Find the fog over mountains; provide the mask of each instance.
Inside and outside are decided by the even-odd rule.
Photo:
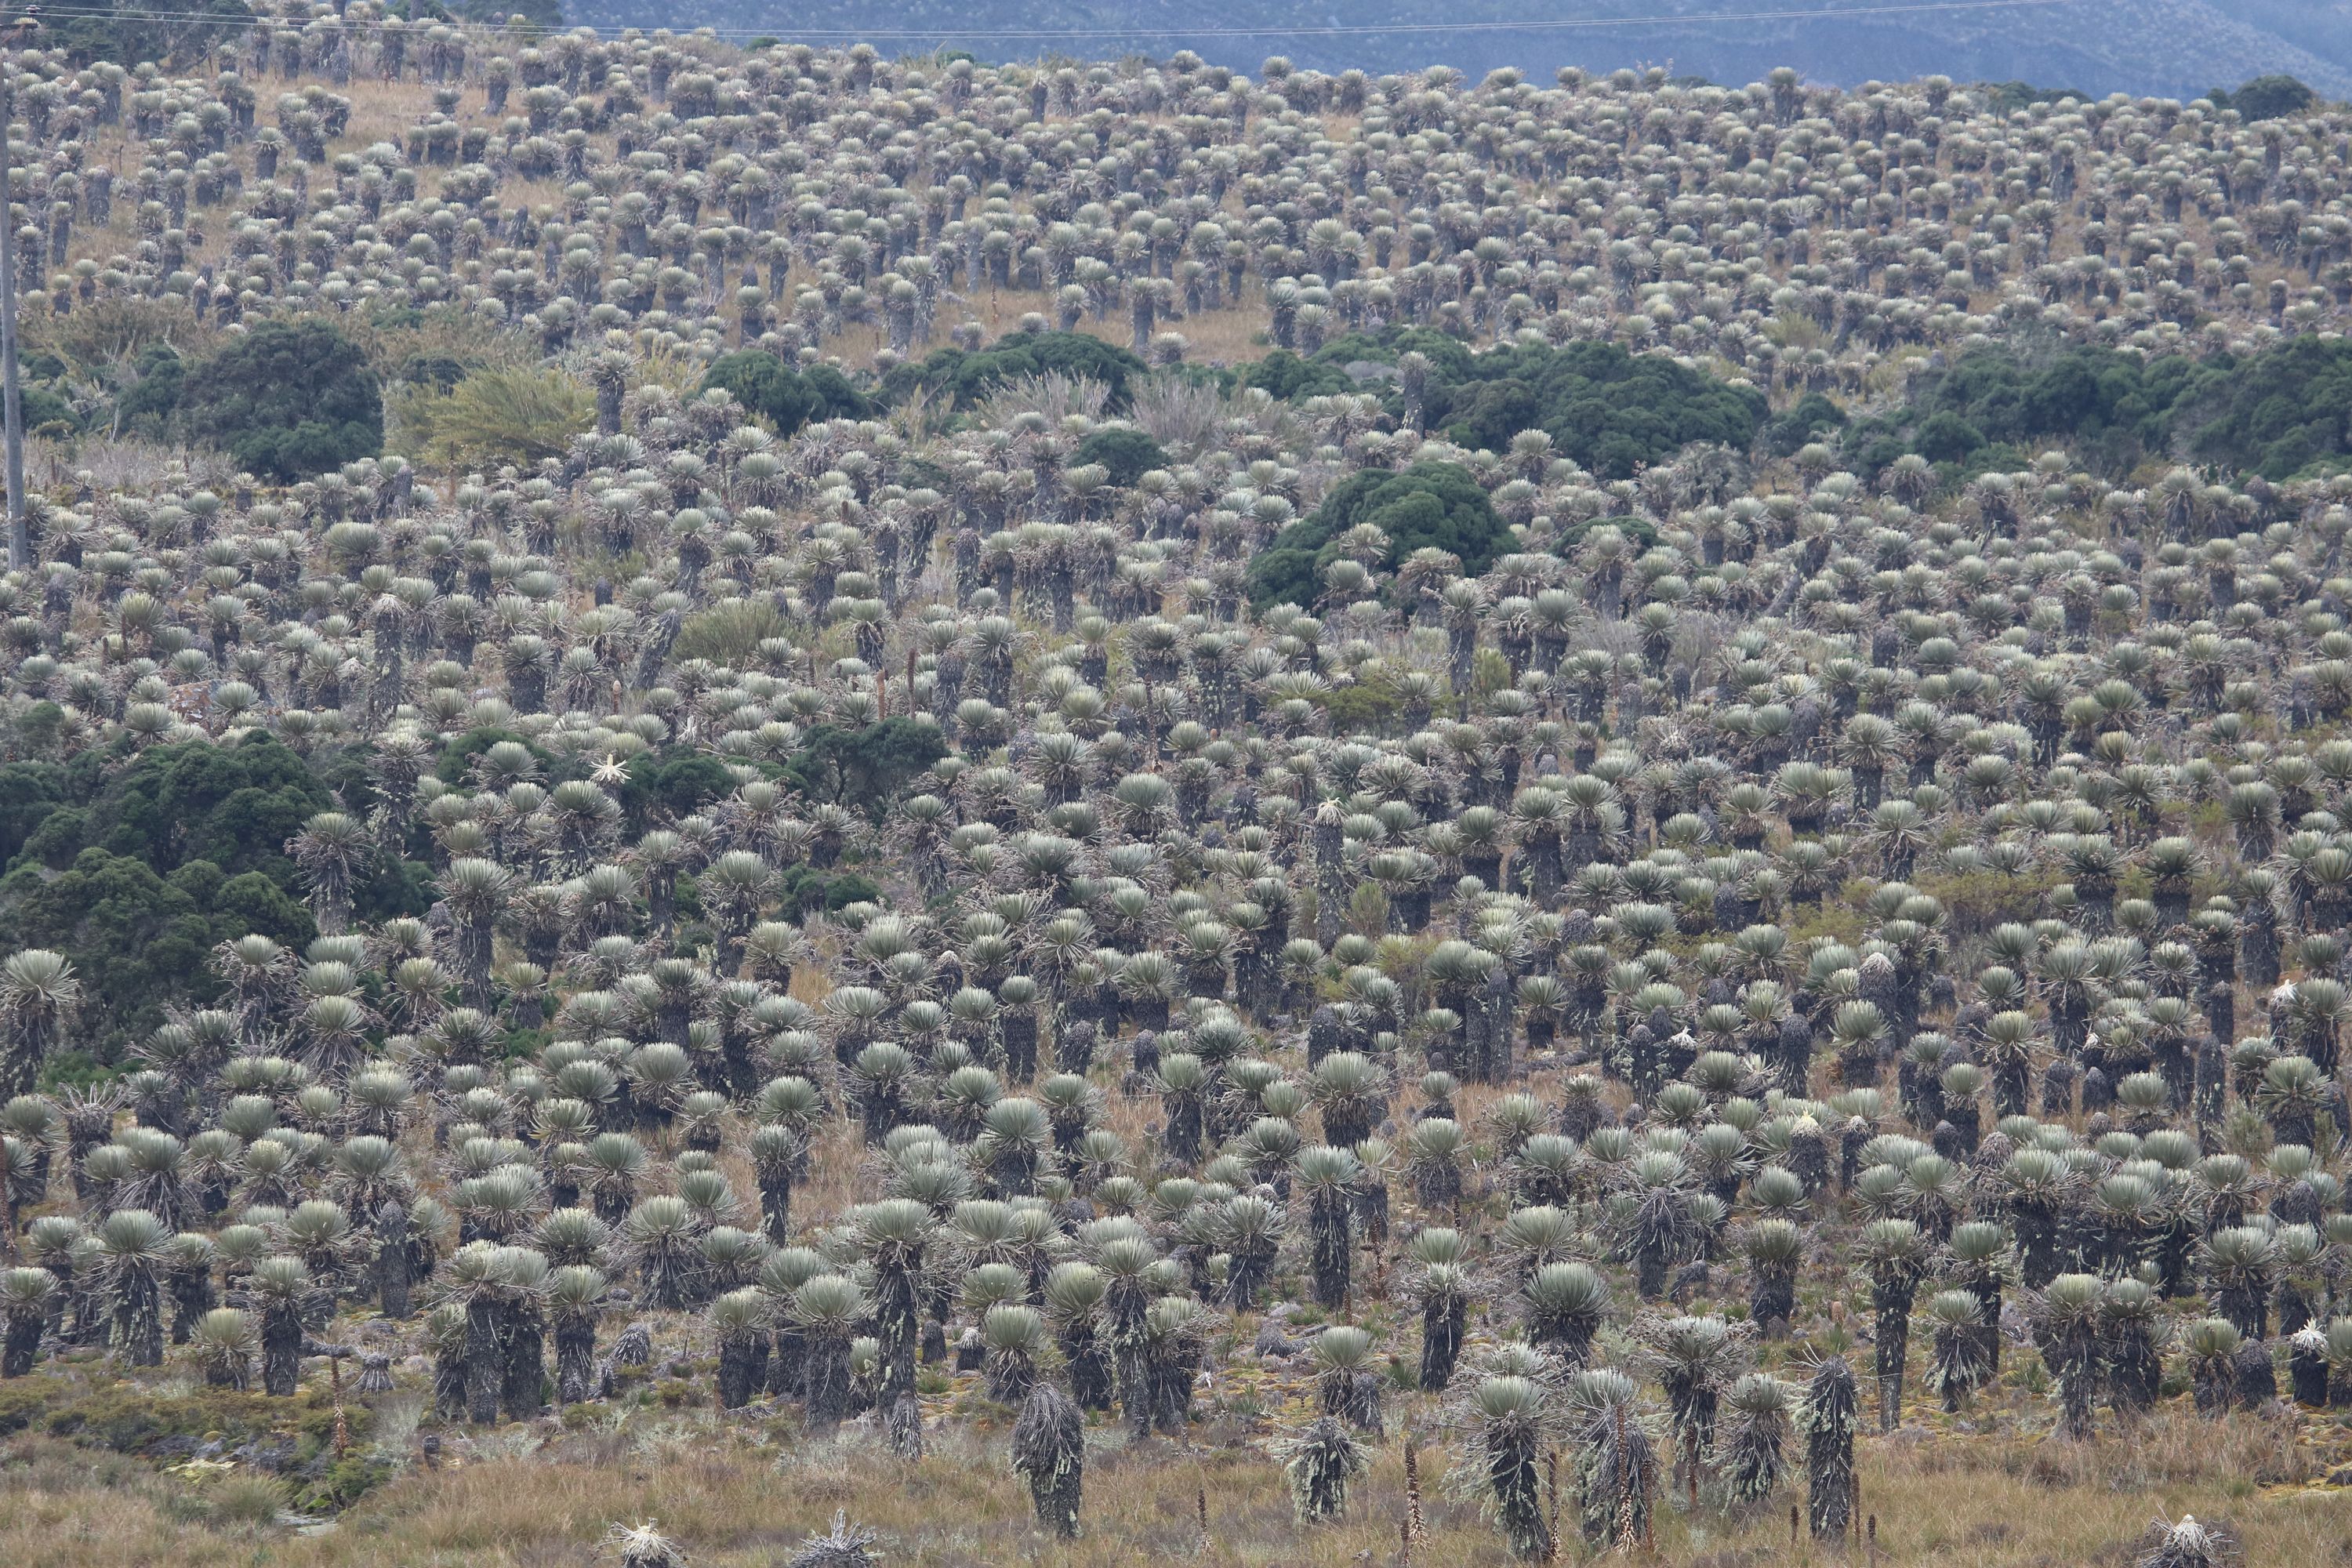
[[[1680,0],[1638,5],[1621,0],[813,0],[785,9],[762,0],[701,0],[666,16],[648,12],[642,0],[574,0],[570,17],[600,26],[703,25],[821,41],[863,37],[893,55],[946,43],[992,60],[1062,53],[1092,58],[1191,48],[1214,62],[1252,70],[1268,55],[1285,55],[1301,68],[1388,73],[1444,63],[1475,73],[1507,65],[1546,75],[1566,64],[1598,69],[1654,65],[1728,83],[1758,79],[1775,66],[1791,65],[1817,82],[1843,84],[1927,75],[2184,98],[2272,71],[2294,74],[2329,97],[2352,96],[2352,0],[2070,0],[1945,8],[1829,0]],[[1468,23],[1491,31],[1439,31]]]

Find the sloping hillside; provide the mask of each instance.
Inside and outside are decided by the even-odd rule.
[[[1104,57],[1129,49],[1160,56],[1188,47],[1215,63],[1253,69],[1266,55],[1284,54],[1303,68],[1394,72],[1443,62],[1476,73],[1505,64],[1546,74],[1564,64],[1600,69],[1654,64],[1728,83],[1758,79],[1776,65],[1793,65],[1811,79],[1843,84],[1943,73],[1957,79],[2023,80],[2084,90],[2185,97],[2272,71],[2294,74],[2328,96],[2352,95],[2352,6],[2344,0],[2258,0],[2246,5],[2192,0],[2060,0],[1949,9],[1775,0],[1750,5],[1683,0],[1635,7],[1615,0],[1380,0],[1346,7],[1324,0],[813,0],[784,17],[759,0],[703,0],[684,9],[688,21],[821,40],[862,37],[892,53],[947,43],[993,59],[1056,52]],[[646,23],[649,15],[636,0],[587,0],[566,7],[572,19],[604,26]],[[1758,12],[1803,13],[1780,21],[1756,20]],[[1730,12],[1736,23],[1698,19]],[[1492,31],[1446,31],[1468,23]]]

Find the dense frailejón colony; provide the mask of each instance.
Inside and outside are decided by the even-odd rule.
[[[1473,338],[1610,339],[1724,361],[1762,385],[1860,389],[1904,347],[1950,344],[2022,319],[2146,350],[2322,325],[2352,291],[2340,112],[2251,123],[2206,101],[2059,99],[2013,109],[1941,79],[1843,92],[1803,86],[1790,71],[1742,89],[1568,70],[1549,89],[1502,70],[1473,88],[1442,68],[1415,77],[1321,76],[1271,59],[1256,82],[1181,54],[1165,64],[990,66],[781,47],[749,54],[698,36],[513,36],[293,5],[184,72],[73,63],[34,48],[11,55],[26,143],[19,245],[35,311],[169,298],[199,320],[237,321],[292,300],[340,312],[444,302],[519,331],[613,396],[632,373],[602,354],[616,329],[636,348],[695,352],[758,342],[787,356],[879,349],[883,361],[1033,309],[1068,326],[1094,321],[1158,363],[1182,360],[1191,321],[1229,351],[1234,312],[1289,348],[1386,324],[1430,324]]]
[[[719,1405],[791,1411],[811,1437],[861,1418],[919,1455],[926,1377],[979,1373],[1045,1530],[1079,1530],[1089,1419],[1182,1434],[1206,1369],[1297,1352],[1282,1324],[1311,1321],[1315,1415],[1270,1443],[1304,1522],[1343,1514],[1371,1446],[1443,1414],[1456,1470],[1520,1555],[1649,1542],[1660,1509],[1757,1510],[1801,1492],[1816,1536],[1850,1532],[1854,1430],[1925,1396],[1962,1410],[2018,1356],[2040,1359],[2060,1439],[2142,1418],[2175,1368],[2215,1420],[2352,1403],[2352,1219],[2343,1195],[2352,682],[2342,448],[2265,404],[2216,425],[2248,472],[2174,465],[2175,408],[2056,385],[2048,365],[2163,380],[2284,364],[2324,411],[2351,275],[2340,114],[2253,125],[2190,104],[2068,101],[2001,115],[1948,82],[1861,90],[1318,76],[1165,66],[992,68],[668,37],[515,37],[380,20],[362,5],[256,30],[185,78],[13,55],[31,320],[175,323],[235,343],[329,321],[467,346],[457,377],[546,363],[591,390],[541,450],[344,458],[345,425],[110,485],[58,472],[10,575],[0,1016],[6,1375],[45,1377],[88,1352],[279,1395],[356,1356],[361,1395],[419,1380],[451,1428],[642,1395],[657,1356],[700,1357]],[[1887,411],[2004,356],[2047,405],[1955,449]],[[2210,1563],[2221,1538],[2189,1520],[2151,1540],[2152,1561]],[[61,393],[59,442],[110,406],[144,381]],[[1187,362],[1262,330],[1276,352],[1239,371]],[[651,1527],[615,1537],[628,1562],[673,1560]]]

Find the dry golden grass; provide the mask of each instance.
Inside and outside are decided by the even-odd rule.
[[[167,1560],[183,1568],[266,1563],[289,1568],[526,1567],[588,1563],[611,1522],[653,1521],[706,1568],[774,1563],[839,1510],[882,1532],[886,1561],[911,1568],[1024,1562],[1087,1566],[1189,1559],[1234,1565],[1395,1561],[1405,1507],[1402,1440],[1391,1432],[1340,1522],[1307,1531],[1295,1522],[1281,1475],[1249,1420],[1231,1416],[1198,1425],[1182,1446],[1160,1438],[1135,1448],[1112,1429],[1091,1435],[1083,1538],[1050,1542],[1033,1530],[1025,1490],[1009,1468],[1003,1412],[936,1426],[924,1461],[906,1466],[855,1425],[836,1442],[801,1442],[790,1424],[645,1409],[565,1433],[551,1422],[451,1446],[436,1469],[415,1465],[322,1531],[191,1522],[195,1485],[127,1460],[92,1458],[53,1438],[16,1437],[0,1454],[0,1518],[7,1521],[11,1562],[30,1568],[97,1568]],[[2321,1450],[2291,1422],[2242,1416],[2217,1426],[2174,1409],[2135,1431],[2079,1448],[2034,1434],[1956,1435],[1928,1423],[1859,1445],[1864,1513],[1877,1521],[1877,1563],[2014,1568],[2127,1563],[2135,1542],[2157,1514],[2229,1520],[2263,1568],[2315,1568],[2352,1562],[2352,1492],[2305,1483]],[[1841,1555],[1801,1536],[1791,1550],[1786,1494],[1745,1521],[1663,1505],[1654,1561],[1734,1568],[1832,1562]],[[1413,1557],[1428,1568],[1508,1562],[1503,1542],[1473,1505],[1442,1496],[1443,1441],[1424,1430],[1419,1448],[1428,1529]],[[1206,1499],[1210,1543],[1201,1551],[1195,1509]],[[2345,1427],[2324,1419],[2315,1425],[2340,1449]],[[1573,1531],[1573,1498],[1561,1499],[1564,1521]]]

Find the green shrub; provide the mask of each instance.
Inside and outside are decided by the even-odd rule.
[[[786,636],[790,628],[783,615],[771,600],[763,597],[727,600],[685,618],[671,654],[676,660],[700,658],[737,668],[752,664],[761,640]]]
[[[783,436],[790,436],[812,421],[873,417],[873,402],[856,389],[836,368],[820,365],[804,371],[794,368],[764,349],[746,349],[722,357],[711,364],[698,390],[722,389]]]
[[[1502,452],[1521,431],[1539,429],[1551,436],[1556,452],[1605,479],[1626,479],[1642,467],[1663,462],[1693,442],[1720,443],[1745,451],[1754,443],[1769,410],[1761,392],[1733,386],[1661,354],[1634,354],[1608,342],[1499,347],[1476,353],[1458,340],[1426,328],[1391,328],[1373,334],[1351,333],[1331,341],[1296,371],[1279,352],[1242,373],[1252,384],[1297,386],[1288,396],[1355,389],[1339,367],[1359,361],[1392,364],[1412,352],[1430,361],[1422,393],[1424,424],[1464,447]],[[1402,412],[1402,390],[1392,387],[1385,395],[1392,411]]]
[[[1238,383],[1241,386],[1263,389],[1276,399],[1296,400],[1307,397],[1355,392],[1357,384],[1339,368],[1318,354],[1315,360],[1305,360],[1287,350],[1277,350],[1264,359],[1239,368]]]
[[[380,1484],[397,1473],[397,1468],[391,1458],[352,1451],[331,1463],[323,1473],[298,1486],[294,1500],[296,1511],[307,1514],[331,1514],[347,1510]]]
[[[1960,463],[1987,444],[1985,436],[1976,425],[1960,415],[1947,409],[1931,416],[1919,426],[1913,443],[1916,451],[1935,463]]]
[[[857,731],[833,725],[814,726],[802,747],[784,765],[785,777],[794,788],[814,800],[862,806],[878,822],[903,790],[946,753],[946,743],[938,730],[906,718],[892,718]]]
[[[2011,80],[2001,83],[1987,84],[1981,89],[1990,110],[2003,116],[2043,103],[2054,103],[2070,97],[2084,104],[2095,101],[2093,96],[2075,89],[2038,87],[2021,80]]]
[[[0,765],[0,866],[13,860],[32,833],[52,816],[65,801],[64,768],[53,763],[26,761]]]
[[[700,810],[709,802],[731,793],[735,781],[718,759],[698,752],[648,752],[632,758],[625,766],[626,778],[616,793],[629,833],[640,834],[659,822],[672,821]]]
[[[71,961],[84,987],[83,1035],[98,1061],[111,1063],[162,1022],[166,1006],[207,1002],[217,993],[208,952],[218,942],[256,931],[299,949],[317,934],[285,844],[310,816],[335,805],[363,814],[371,805],[362,762],[331,750],[308,759],[258,732],[230,745],[198,742],[154,747],[133,756],[92,748],[65,764],[26,761],[0,768],[0,846],[9,849],[11,870],[0,881],[0,943],[57,950]],[[354,869],[353,912],[368,921],[425,912],[434,900],[425,866],[391,855],[378,855]],[[478,731],[450,748],[457,764],[507,734]]]
[[[163,436],[177,408],[185,387],[187,366],[179,353],[168,343],[152,343],[141,351],[131,363],[136,380],[116,398],[115,419],[121,429],[151,437]],[[36,427],[38,423],[28,405],[26,411],[27,428]]]
[[[526,466],[565,453],[574,437],[594,426],[594,395],[575,378],[559,370],[488,368],[463,376],[446,395],[415,386],[399,401],[405,453],[434,468],[457,471],[511,463]]]
[[[1376,333],[1350,333],[1328,341],[1313,357],[1315,363],[1339,367],[1358,361],[1392,364],[1408,353],[1416,352],[1431,362],[1433,381],[1450,384],[1469,378],[1475,355],[1469,346],[1459,339],[1426,327],[1389,327]]]
[[[953,408],[968,408],[1007,382],[1053,372],[1102,383],[1107,392],[1107,409],[1115,413],[1127,409],[1131,395],[1130,381],[1145,374],[1148,368],[1138,356],[1101,339],[1079,332],[1013,333],[979,351],[940,349],[919,362],[895,367],[882,381],[883,400],[895,405],[919,389],[945,397]]]
[[[79,433],[82,427],[82,421],[64,397],[46,388],[27,385],[20,388],[20,410],[25,430],[30,433],[54,432],[60,427],[68,434]]]
[[[330,320],[306,315],[296,321],[264,321],[188,371],[177,402],[177,419],[190,438],[227,451],[239,465],[261,476],[286,481],[305,479],[382,450],[383,410],[377,378],[360,350]]]
[[[2177,355],[2145,362],[2105,349],[2021,343],[1984,346],[1922,379],[1910,402],[1890,414],[1850,425],[1844,436],[1843,460],[1864,477],[1874,477],[1902,454],[1917,453],[1956,476],[2017,464],[2021,455],[2053,441],[2070,441],[2095,469],[2119,479],[2149,456],[2185,458],[2228,471],[2283,479],[2306,470],[2333,468],[2352,454],[2346,426],[2352,417],[2352,344],[2300,336],[2251,356],[2217,355],[2201,362]]]
[[[208,860],[230,875],[258,869],[284,887],[295,887],[294,871],[283,846],[315,814],[336,807],[336,801],[301,757],[267,735],[256,731],[231,746],[200,742],[151,748],[101,793],[92,807],[88,841],[166,871],[192,859]]]
[[[1324,697],[1323,706],[1329,716],[1333,732],[1358,733],[1387,733],[1400,719],[1403,710],[1402,699],[1394,689],[1383,683],[1358,682],[1336,687]]]
[[[1110,484],[1123,488],[1131,487],[1143,473],[1169,467],[1167,456],[1158,441],[1145,432],[1126,426],[1107,426],[1092,432],[1072,453],[1072,465],[1099,465],[1108,470]]]
[[[100,60],[130,66],[143,61],[184,63],[202,58],[215,45],[242,36],[252,25],[252,12],[239,0],[195,0],[187,5],[161,8],[131,4],[126,0],[98,0],[43,19],[44,47],[61,52],[78,68]]]
[[[2220,108],[2235,110],[2245,122],[2252,123],[2302,113],[2314,106],[2318,97],[2309,86],[2289,74],[2269,74],[2252,79],[2231,92],[2216,88],[2206,94]]]
[[[267,877],[253,872],[228,879],[211,862],[192,860],[164,878],[142,860],[92,847],[82,850],[65,871],[45,878],[40,868],[26,865],[0,879],[0,942],[9,951],[38,946],[61,952],[70,961],[83,986],[80,1032],[101,1059],[112,1062],[163,1022],[170,1005],[209,1001],[218,990],[207,963],[215,944],[257,931],[299,950],[317,934],[309,911]]]
[[[1765,398],[1752,388],[1733,387],[1663,355],[1634,355],[1610,342],[1578,342],[1558,348],[1516,347],[1469,356],[1459,376],[1433,369],[1424,391],[1425,419],[1460,446],[1503,452],[1521,430],[1540,429],[1550,436],[1557,453],[1604,479],[1627,479],[1643,467],[1668,460],[1690,443],[1717,443],[1746,451],[1768,413]]]
[[[2334,471],[2352,458],[2352,342],[2297,336],[2243,361],[2221,355],[2200,367],[2173,407],[2173,439],[2200,462],[2281,481],[2307,470]]]
[[[563,26],[563,12],[560,0],[459,0],[455,8],[459,16],[469,21],[503,25],[512,16],[520,16],[530,30],[549,31]]]
[[[1789,411],[1769,421],[1759,437],[1759,444],[1773,456],[1788,458],[1811,442],[1834,440],[1847,423],[1847,416],[1835,403],[1820,392],[1808,391]]]
[[[812,913],[837,911],[852,903],[880,900],[881,893],[877,884],[856,872],[824,873],[804,864],[789,868],[779,885],[780,911],[789,919],[803,920]]]
[[[1311,606],[1319,592],[1322,568],[1338,555],[1339,539],[1358,524],[1371,523],[1388,535],[1389,550],[1381,564],[1391,569],[1422,548],[1435,548],[1460,557],[1465,574],[1480,574],[1511,545],[1513,537],[1476,480],[1460,465],[1423,461],[1400,473],[1373,468],[1354,474],[1329,493],[1314,513],[1285,529],[1250,564],[1249,578],[1253,604],[1261,608],[1281,601]]]

